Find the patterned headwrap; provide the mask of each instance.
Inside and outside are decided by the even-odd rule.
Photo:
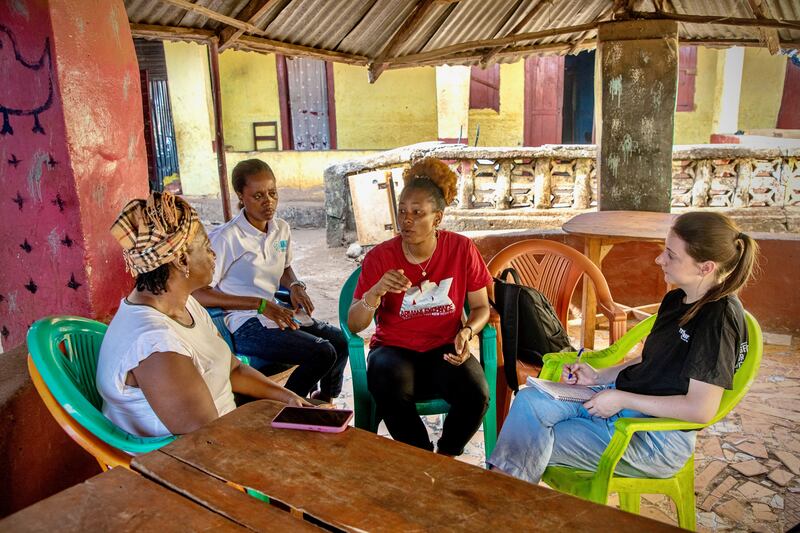
[[[200,225],[197,213],[185,200],[168,192],[152,192],[147,200],[139,199],[133,200],[127,204],[111,228],[111,233],[122,247],[127,269],[134,277],[151,271],[174,260],[178,255],[191,241]]]

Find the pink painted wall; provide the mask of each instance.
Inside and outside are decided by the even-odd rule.
[[[0,108],[9,117],[0,139],[0,270],[0,333],[6,350],[22,342],[30,323],[49,314],[72,314],[107,319],[132,284],[122,262],[119,248],[107,230],[126,201],[148,194],[138,67],[122,0],[19,0],[0,3]]]

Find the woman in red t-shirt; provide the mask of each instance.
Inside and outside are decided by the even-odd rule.
[[[375,316],[377,327],[371,341],[367,372],[369,389],[375,399],[379,413],[394,439],[425,449],[434,450],[426,429],[416,411],[415,401],[441,397],[451,405],[437,448],[438,453],[454,456],[462,453],[466,444],[478,429],[488,405],[489,391],[481,366],[469,352],[469,341],[488,323],[489,307],[486,287],[492,279],[477,249],[469,239],[455,233],[436,229],[442,220],[445,207],[454,199],[457,177],[448,165],[437,159],[425,158],[404,171],[404,188],[399,198],[398,217],[401,234],[377,246],[366,255],[348,316],[348,326],[354,333],[364,330]],[[465,299],[469,304],[469,316],[462,322]]]

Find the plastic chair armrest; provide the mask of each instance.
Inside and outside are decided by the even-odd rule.
[[[659,431],[690,430],[701,429],[707,426],[704,424],[692,422],[671,418],[650,417],[646,418],[627,418],[623,417],[615,420],[615,432],[622,432],[632,436],[634,432],[643,431]]]
[[[623,456],[634,433],[638,431],[666,431],[702,428],[706,425],[669,418],[623,418],[616,419],[614,435],[600,458],[596,472],[596,482],[592,484],[590,491],[590,500],[599,502],[604,501],[614,472],[619,461]]]

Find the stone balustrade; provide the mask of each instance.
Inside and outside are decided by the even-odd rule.
[[[595,207],[597,202],[596,149],[595,145],[549,145],[533,148],[488,148],[436,143],[422,143],[327,167],[325,172],[326,208],[329,246],[337,246],[353,239],[347,234],[354,229],[347,179],[350,175],[381,169],[404,167],[423,157],[433,156],[450,162],[459,175],[458,193],[455,203],[458,211],[485,208],[501,211],[527,208],[519,211],[558,210],[581,210]],[[800,148],[758,148],[735,145],[685,145],[674,147],[672,170],[672,206],[697,208],[712,207],[754,209],[800,207]]]

